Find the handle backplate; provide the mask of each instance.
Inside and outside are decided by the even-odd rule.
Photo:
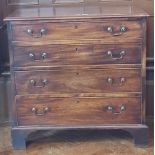
[[[111,52],[113,51],[108,51],[107,54],[108,57],[111,57],[111,59],[116,60],[118,60],[123,59],[126,53],[127,52],[123,51],[119,52],[118,56],[113,56],[115,55]]]
[[[112,26],[108,26],[107,29],[107,33],[108,31],[111,35],[115,36],[119,36],[126,32],[127,30],[126,26],[122,25],[121,24],[119,31],[114,31],[114,27]]]
[[[28,82],[30,82],[31,86],[39,88],[43,88],[44,87],[48,84],[48,80],[46,79],[41,80],[37,81],[33,79],[32,79]]]
[[[42,52],[39,57],[38,59],[37,57],[34,53],[30,52],[29,54],[29,58],[33,61],[39,61],[43,60],[47,58],[47,53],[46,52]]]
[[[34,33],[36,32],[32,29],[31,28],[27,29],[27,32],[31,37],[36,38],[40,38],[47,33],[47,29],[43,28],[38,31],[40,32]]]
[[[107,83],[111,85],[116,84],[121,85],[125,84],[126,80],[126,78],[124,77],[119,78],[119,80],[109,77],[107,79]],[[119,82],[114,82],[117,81]]]
[[[117,107],[111,106],[113,105],[108,105],[106,108],[106,110],[110,112],[114,115],[119,115],[123,113],[126,109],[126,106],[124,105],[119,106],[119,111],[116,111]]]
[[[31,109],[32,113],[33,113],[37,116],[43,116],[47,113],[49,112],[49,108],[47,107],[44,108],[40,110],[40,109],[34,107]]]

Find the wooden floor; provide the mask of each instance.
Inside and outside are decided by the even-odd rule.
[[[40,133],[37,135],[33,136],[33,141],[32,142],[28,144],[26,151],[14,151],[11,146],[10,133],[10,128],[8,127],[1,127],[0,130],[0,155],[153,155],[154,148],[153,147],[154,142],[153,138],[154,136],[153,129],[153,125],[154,124],[150,123],[149,142],[149,144],[147,148],[136,148],[133,143],[132,138],[129,134],[123,131],[111,131],[107,130],[103,131],[70,131],[52,132],[50,131],[42,134]],[[42,135],[42,137],[38,138],[38,135]]]

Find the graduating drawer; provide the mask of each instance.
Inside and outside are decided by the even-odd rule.
[[[18,121],[19,126],[26,125],[55,125],[53,126],[60,125],[93,125],[116,124],[141,124],[141,98],[53,98],[45,96],[23,96],[16,98],[16,105]]]
[[[15,78],[16,88],[17,94],[34,94],[67,93],[107,93],[128,92],[141,92],[141,70],[139,69],[63,69],[59,70],[39,71],[19,71],[15,72]]]
[[[37,44],[50,43],[54,43],[54,41],[58,41],[59,43],[64,42],[81,42],[78,40],[87,40],[87,42],[97,41],[98,42],[110,42],[114,43],[119,42],[138,42],[142,40],[143,35],[142,26],[142,22],[140,21],[129,21],[120,19],[120,22],[119,20],[107,21],[90,20],[83,22],[78,22],[72,21],[74,22],[69,21],[63,22],[51,22],[53,23],[45,22],[40,22],[38,23],[34,21],[27,24],[27,22],[24,22],[21,24],[12,25],[13,38],[13,41],[20,41],[28,42],[33,45],[33,42],[37,42]]]
[[[21,67],[31,66],[35,66],[66,65],[91,65],[112,64],[140,64],[141,62],[141,47],[137,45],[117,45],[113,44],[111,45],[55,45],[31,47],[14,47],[14,62],[13,66],[18,67],[23,66]]]

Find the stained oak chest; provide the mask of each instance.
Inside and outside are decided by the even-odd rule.
[[[129,8],[125,6],[106,6],[101,3],[97,4],[85,4],[67,5],[63,6],[59,5],[48,7],[44,7],[22,8],[17,10],[5,19],[8,24],[8,33],[10,52],[10,61],[12,85],[12,102],[10,106],[12,121],[12,141],[15,149],[24,149],[26,146],[26,140],[30,133],[40,130],[65,129],[122,129],[129,132],[133,136],[136,146],[147,145],[148,128],[145,124],[145,82],[146,72],[145,68],[146,58],[146,20],[148,15],[140,9],[133,7]]]

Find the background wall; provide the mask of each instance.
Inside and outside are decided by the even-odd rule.
[[[146,90],[147,96],[147,114],[147,118],[151,120],[154,114],[154,0],[133,0],[134,5],[136,5],[142,8],[148,12],[150,16],[148,20],[148,25],[147,42],[147,92]]]
[[[0,125],[4,124],[8,122],[9,122],[8,107],[10,92],[9,93],[10,87],[9,66],[8,50],[7,45],[6,25],[3,21],[3,18],[10,12],[14,9],[22,5],[26,5],[31,6],[37,5],[39,1],[37,0],[0,0]],[[148,25],[147,46],[147,108],[146,106],[147,112],[147,116],[148,120],[152,120],[154,113],[153,109],[154,105],[154,83],[153,79],[154,79],[153,75],[154,69],[154,41],[154,4],[153,6],[154,1],[152,0],[133,0],[133,5],[137,5],[141,7],[145,10],[150,14],[150,16],[148,20]],[[40,0],[40,5],[46,4],[46,5],[56,0]],[[9,2],[9,5],[6,3]]]
[[[9,66],[5,64],[9,62],[8,56],[7,39],[6,30],[6,26],[4,22],[3,23],[3,19],[7,14],[9,10],[7,8],[7,1],[5,0],[0,0],[0,73],[4,72],[6,70],[6,66]],[[1,124],[8,121],[8,92],[10,92],[6,89],[10,87],[9,81],[10,83],[10,78],[5,76],[0,75],[0,124]]]

